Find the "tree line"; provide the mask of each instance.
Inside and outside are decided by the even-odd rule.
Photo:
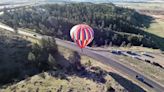
[[[12,11],[6,11],[5,10],[4,15],[0,16],[1,22],[8,24],[10,26],[14,27],[15,29],[20,27],[25,28],[30,28],[39,33],[51,36],[55,36],[61,39],[69,40],[71,41],[69,34],[70,29],[75,25],[81,23],[85,23],[89,25],[94,29],[95,33],[95,37],[94,41],[90,45],[98,46],[109,45],[114,45],[121,46],[126,45],[130,46],[132,45],[139,46],[143,46],[157,48],[157,46],[151,38],[142,31],[142,28],[147,27],[149,27],[150,21],[151,23],[152,18],[148,16],[140,14],[134,10],[126,8],[118,7],[112,4],[103,4],[81,3],[73,3],[71,4],[50,4],[38,6],[34,6],[30,8],[24,8]]]

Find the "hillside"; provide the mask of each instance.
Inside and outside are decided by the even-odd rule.
[[[92,46],[114,45],[119,46],[123,44],[124,45],[133,46],[131,45],[138,46],[142,45],[140,46],[155,48],[161,48],[161,45],[151,38],[153,36],[151,35],[150,35],[144,31],[142,31],[142,28],[148,28],[150,24],[153,19],[150,17],[139,13],[134,10],[125,8],[118,7],[112,4],[101,4],[81,3],[78,3],[74,4],[68,4],[64,5],[56,4],[46,5],[28,8],[18,9],[20,10],[9,11],[5,11],[4,15],[0,16],[1,22],[2,22],[6,24],[15,28],[23,27],[24,28],[29,28],[35,31],[46,35],[55,36],[61,39],[63,39],[71,41],[69,34],[70,29],[76,24],[82,23],[86,23],[90,25],[94,29],[95,33],[95,37],[93,43],[89,44]]]
[[[163,0],[94,0],[90,1],[86,0],[35,0],[35,2],[41,2],[45,1],[43,2],[63,2],[61,1],[68,2],[86,2],[99,3],[111,3],[109,2],[115,3],[116,1],[116,3],[120,2],[118,3],[129,2],[163,2]],[[34,2],[33,0],[22,0],[24,1],[20,0],[13,0],[15,1],[11,0],[1,0],[1,3],[12,2],[19,2],[17,3],[22,2]]]
[[[93,92],[97,91],[101,91],[106,92],[111,91],[122,92],[131,91],[135,92],[139,91],[141,92],[145,90],[146,89],[142,88],[132,80],[128,79],[128,77],[120,75],[120,74],[110,67],[107,66],[97,62],[97,61],[93,59],[86,56],[80,55],[77,53],[71,50],[58,46],[57,53],[51,49],[51,50],[52,51],[45,50],[45,47],[40,53],[40,50],[35,47],[32,43],[25,40],[20,36],[16,34],[11,33],[4,30],[0,30],[1,36],[0,34],[1,49],[0,47],[1,52],[0,56],[2,56],[0,64],[1,64],[0,71],[2,71],[0,75],[0,91],[3,92],[10,92],[17,91],[15,92],[26,91],[35,91],[42,92],[49,91],[53,92],[55,90],[61,92],[65,92],[78,91],[82,92],[87,91]],[[51,53],[52,56],[48,56],[48,61],[46,56]],[[45,62],[41,61],[44,60]],[[50,49],[48,46],[47,49],[49,48]]]

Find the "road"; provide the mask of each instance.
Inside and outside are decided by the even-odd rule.
[[[138,80],[136,79],[136,75],[143,79],[145,81],[137,80],[140,81],[141,84],[142,82],[144,86],[148,87],[152,90],[156,91],[157,92],[162,92],[164,91],[164,87],[160,85],[154,81],[139,73],[138,72],[131,69],[123,65],[115,60],[113,60],[105,55],[102,54],[98,51],[91,50],[90,47],[87,47],[83,49],[83,53],[81,50],[77,45],[71,42],[66,41],[62,40],[56,38],[56,41],[57,45],[65,47],[78,52],[79,53],[80,53],[95,59],[104,64],[109,66],[122,73],[127,75],[132,78]],[[53,38],[48,36],[42,35],[34,32],[30,32],[23,30],[19,29],[18,28],[17,33],[21,35],[30,37],[38,39],[44,39]],[[0,27],[2,28],[13,32],[13,29],[9,27]]]

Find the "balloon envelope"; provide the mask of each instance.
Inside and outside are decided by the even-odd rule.
[[[91,43],[94,38],[94,33],[93,29],[89,26],[85,24],[80,24],[73,26],[70,32],[70,37],[71,35],[72,40],[74,40],[74,41],[80,48],[84,48],[86,46],[90,43]]]

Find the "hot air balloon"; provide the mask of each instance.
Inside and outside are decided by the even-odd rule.
[[[72,39],[82,50],[83,47],[84,49],[86,45],[87,46],[90,42],[91,43],[94,38],[94,33],[93,29],[89,26],[85,24],[80,24],[73,26],[71,30],[70,31],[70,35]]]

